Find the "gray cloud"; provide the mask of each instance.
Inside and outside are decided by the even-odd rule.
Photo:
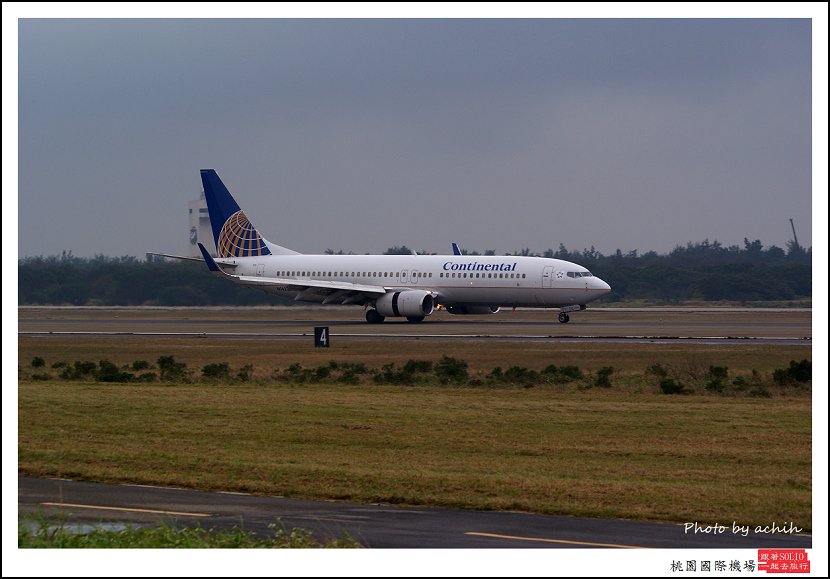
[[[268,239],[308,253],[328,248],[377,252],[397,243],[432,251],[448,251],[451,240],[470,248],[499,250],[595,247],[608,254],[617,248],[668,251],[677,243],[717,239],[726,244],[741,244],[744,237],[783,246],[790,237],[788,218],[795,218],[801,243],[811,245],[811,33],[809,20],[20,20],[19,255],[53,254],[69,248],[77,255],[142,255],[146,251],[185,252],[187,241],[187,202],[199,194],[199,168],[215,168]]]

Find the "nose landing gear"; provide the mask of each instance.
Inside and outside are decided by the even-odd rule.
[[[568,312],[585,310],[587,306],[583,304],[574,305],[562,307],[559,314],[558,319],[559,322],[564,324],[569,322],[570,318]]]

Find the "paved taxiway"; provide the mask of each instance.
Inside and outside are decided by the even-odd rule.
[[[55,479],[18,477],[19,513],[60,514],[74,522],[129,522],[133,524],[151,524],[163,519],[181,525],[198,523],[202,528],[230,529],[243,521],[246,529],[259,533],[269,533],[269,525],[279,520],[287,527],[309,528],[320,540],[349,535],[365,546],[380,548],[739,548],[812,548],[812,537],[808,535],[773,534],[732,534],[730,521],[722,521],[730,528],[721,535],[687,532],[682,524],[562,517],[514,512],[478,511],[322,502],[230,493],[217,493],[157,487],[103,484]]]

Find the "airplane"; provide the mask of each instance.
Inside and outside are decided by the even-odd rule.
[[[452,255],[318,255],[302,254],[271,242],[261,236],[213,169],[204,169],[201,174],[217,255],[215,259],[200,242],[203,259],[212,273],[241,285],[302,302],[325,304],[357,304],[366,307],[365,319],[369,324],[381,323],[388,317],[406,318],[409,322],[419,323],[439,308],[456,315],[480,315],[495,314],[503,307],[559,308],[559,323],[569,323],[569,313],[585,309],[587,304],[609,293],[610,286],[583,267],[567,261],[548,258],[520,256],[463,256],[454,242]],[[182,258],[166,254],[155,254],[167,257]]]

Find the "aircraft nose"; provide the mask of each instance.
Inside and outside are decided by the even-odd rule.
[[[595,285],[595,289],[596,289],[605,293],[610,293],[611,289],[610,285],[599,278],[593,278]]]

